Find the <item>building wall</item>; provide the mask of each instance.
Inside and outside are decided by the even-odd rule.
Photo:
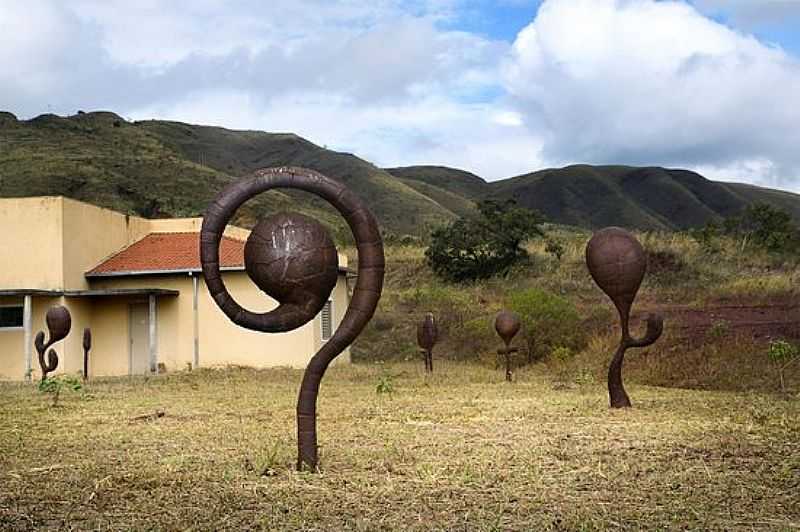
[[[202,276],[198,276],[199,358],[201,367],[236,365],[259,367],[284,366],[304,368],[321,344],[319,333],[321,326],[320,316],[297,330],[284,333],[266,334],[248,330],[235,325],[222,312],[210,296]],[[172,275],[94,280],[91,288],[161,288],[181,291],[179,297],[158,297],[158,341],[159,361],[165,364],[168,371],[181,370],[191,366],[194,356],[194,323],[192,278],[188,275]],[[105,358],[97,361],[97,375],[128,374],[128,305],[134,301],[129,301],[123,306],[106,302],[107,298],[96,298],[92,320],[95,345],[92,351]],[[276,307],[277,303],[256,288],[245,272],[224,272],[224,278],[228,289],[241,305],[255,312],[266,312]],[[347,291],[345,277],[341,275],[332,295],[335,327],[340,322],[347,305]],[[349,348],[336,361],[349,362]],[[116,352],[115,362],[108,358],[110,352]]]
[[[180,291],[180,297],[158,297],[158,359],[170,371],[188,368],[194,357],[194,325],[192,278],[188,275],[126,277],[86,280],[84,274],[104,259],[152,232],[197,232],[202,224],[202,218],[147,220],[59,197],[0,199],[0,258],[11,257],[0,272],[0,289],[79,290],[109,288],[160,288]],[[46,331],[45,316],[48,307],[64,304],[72,314],[72,328],[69,337],[55,346],[60,358],[58,372],[76,373],[83,368],[82,336],[84,327],[92,328],[93,346],[90,356],[90,376],[124,375],[129,373],[129,305],[147,301],[147,297],[33,297],[33,338],[40,329]],[[267,334],[246,330],[233,324],[216,306],[199,276],[200,366],[216,366],[234,364],[259,367],[278,366],[304,367],[321,345],[321,320],[319,316],[301,328],[287,333]],[[0,379],[22,379],[24,375],[24,330],[0,331]],[[243,306],[257,312],[264,312],[276,307],[276,302],[260,292],[244,272],[224,272],[224,276],[230,291]],[[338,326],[345,312],[348,300],[346,281],[342,274],[332,295],[334,326]],[[245,240],[250,232],[230,225],[225,234]],[[39,367],[36,352],[32,349],[33,378],[39,378]],[[346,268],[347,257],[339,254],[339,265]],[[348,349],[336,361],[349,362]],[[12,302],[23,302],[21,296]]]
[[[0,200],[0,225],[3,229],[0,233],[0,253],[12,260],[3,259],[0,274],[0,289],[12,289],[33,288],[51,290],[61,289],[63,285],[63,263],[61,258],[63,246],[62,227],[63,218],[62,199],[55,197],[38,197],[36,198],[13,198]]]
[[[84,276],[85,272],[91,269],[108,257],[142,238],[149,232],[150,221],[142,218],[127,215],[69,199],[63,198],[63,223],[62,228],[64,284],[63,288],[67,290],[86,290],[89,286]]]

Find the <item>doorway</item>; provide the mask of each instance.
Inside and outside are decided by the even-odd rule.
[[[149,342],[149,305],[145,303],[130,304],[129,311],[129,332],[130,336],[129,365],[131,375],[141,375],[151,373],[150,363]]]

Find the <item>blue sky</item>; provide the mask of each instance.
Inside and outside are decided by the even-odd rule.
[[[132,120],[158,118],[244,129],[293,132],[321,145],[354,153],[380,165],[440,164],[466,169],[492,180],[548,167],[576,163],[657,165],[690,168],[718,180],[740,181],[800,191],[800,34],[800,0],[371,0],[233,0],[223,3],[213,0],[0,0],[0,107],[26,119],[48,111],[68,116],[79,110],[110,109]]]
[[[780,46],[796,55],[800,54],[800,2],[792,0],[752,0],[741,2],[734,1],[692,2],[694,6],[710,18],[737,30],[755,35],[762,41]],[[502,1],[479,0],[467,3],[459,17],[445,24],[453,29],[482,34],[494,39],[500,39],[512,42],[520,31],[529,24],[541,4],[541,0],[510,0]]]

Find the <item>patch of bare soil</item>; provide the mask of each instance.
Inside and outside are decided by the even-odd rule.
[[[702,342],[711,335],[746,337],[766,341],[777,338],[800,340],[800,302],[784,301],[765,303],[710,304],[702,308],[685,305],[673,305],[653,306],[636,312],[634,319],[642,319],[649,312],[661,313],[665,320],[665,327],[669,328],[674,338],[688,341],[689,343]]]

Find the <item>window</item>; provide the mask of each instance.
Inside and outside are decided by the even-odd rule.
[[[23,306],[0,306],[0,329],[6,329],[23,328]]]
[[[323,341],[330,339],[333,332],[332,303],[329,299],[324,305],[322,310],[320,314],[321,318],[321,332]]]

